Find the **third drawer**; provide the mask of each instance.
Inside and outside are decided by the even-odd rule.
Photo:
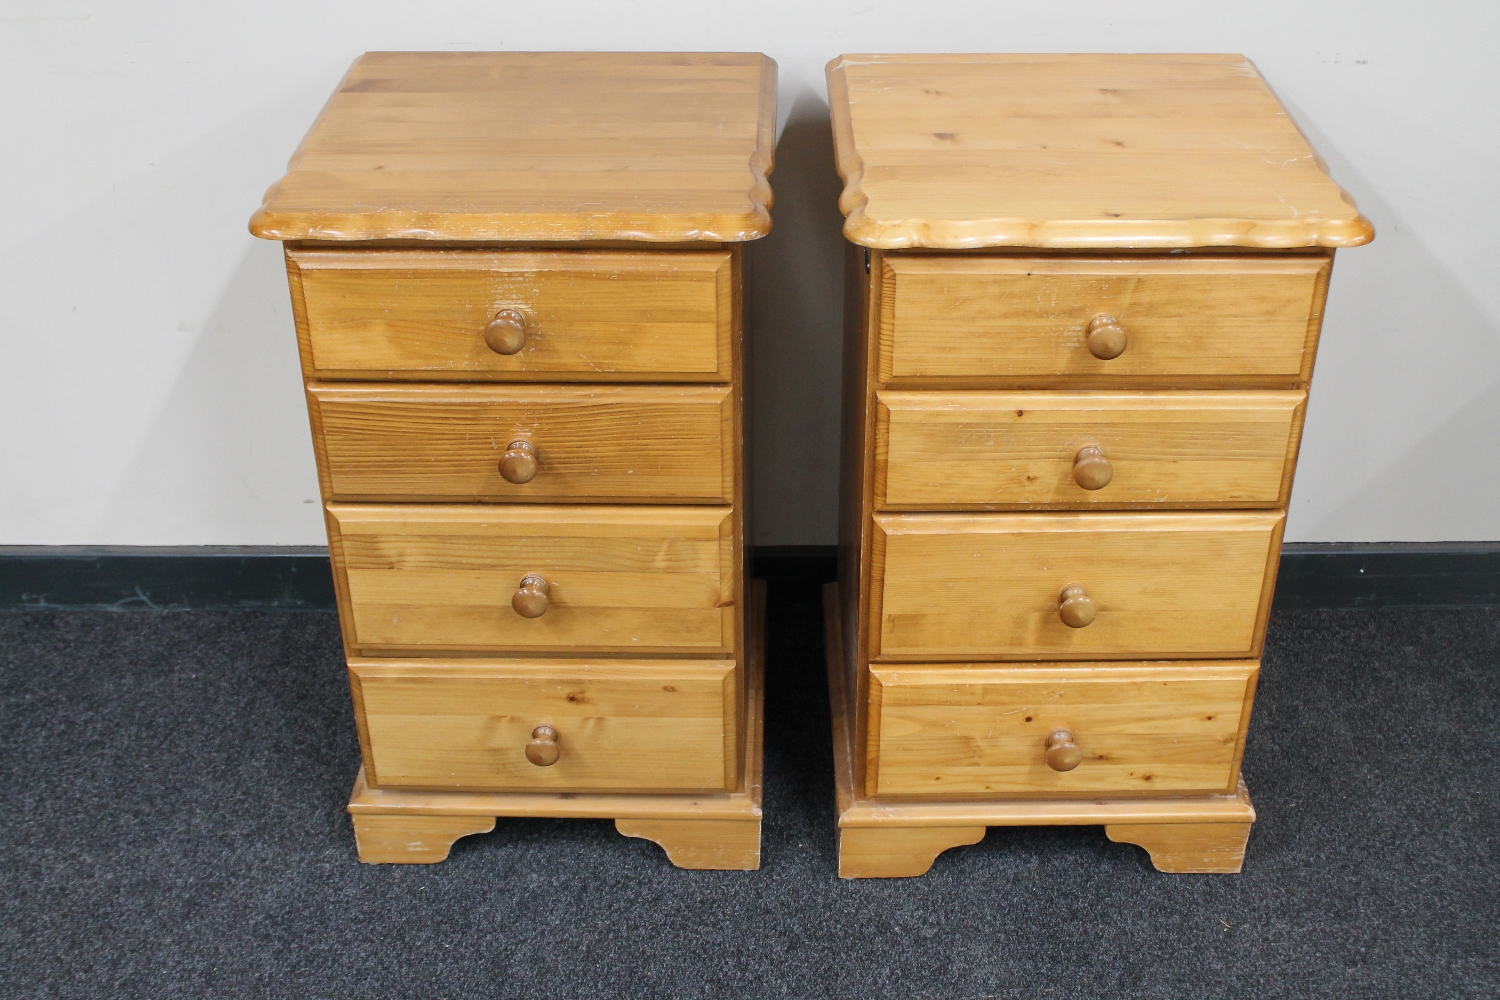
[[[734,510],[729,507],[328,504],[328,523],[346,633],[352,646],[369,655],[412,653],[657,653],[732,656],[737,651],[740,589]]]
[[[904,660],[967,658],[981,660],[1259,657],[1271,598],[1285,515],[1279,511],[1190,514],[1025,513],[1021,514],[886,514],[873,517],[868,653],[871,659]],[[1063,604],[1069,587],[1077,591]]]

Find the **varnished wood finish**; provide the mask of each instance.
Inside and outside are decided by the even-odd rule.
[[[1187,377],[1214,380],[1227,387],[1250,379],[1297,385],[1309,380],[1332,255],[1325,252],[1296,255],[1090,257],[1015,255],[887,255],[882,258],[881,379],[887,382],[942,379],[1013,381],[1043,377],[1071,377],[1111,385]],[[1114,315],[1129,335],[1129,345],[1116,357],[1101,359],[1089,347],[1090,324],[1101,311]]]
[[[615,820],[617,830],[621,835],[653,841],[664,849],[670,861],[678,867],[693,870],[757,870],[760,866],[760,845],[761,825],[759,819],[735,820],[621,818]]]
[[[586,791],[732,790],[737,784],[737,722],[739,699],[733,662],[641,660],[606,662],[397,661],[356,659],[349,664],[372,754],[366,762],[366,779],[374,787],[495,791],[555,790]],[[539,766],[531,751],[539,726],[550,727],[556,753],[550,766]]]
[[[440,860],[452,840],[507,815],[614,817],[623,833],[653,838],[684,867],[755,868],[760,815],[759,656],[748,630],[751,610],[745,464],[744,242],[767,231],[775,121],[774,64],[758,54],[381,53],[359,60],[252,223],[254,233],[283,241],[364,763],[350,803],[366,860]]]
[[[537,505],[329,505],[328,509],[341,554],[334,571],[345,580],[355,647],[368,653],[430,652],[685,653],[716,656],[735,656],[738,619],[735,530],[729,507],[560,507]],[[534,572],[548,582],[546,613],[530,620],[515,612],[511,601],[523,577]]]
[[[880,510],[1087,508],[1270,507],[1287,503],[1305,409],[1304,391],[1210,392],[917,392],[885,390],[876,392],[873,503]],[[1095,490],[1079,484],[1079,458],[1092,447],[1110,472]]]
[[[680,252],[451,249],[415,250],[287,249],[288,268],[295,272],[294,303],[299,310],[305,376],[310,379],[383,379],[536,381],[728,381],[732,375],[735,285],[730,251]],[[515,352],[498,353],[487,335],[498,312],[515,311],[525,318],[525,337]]]
[[[958,796],[939,798],[868,798],[856,793],[854,726],[857,702],[846,685],[845,652],[839,585],[832,582],[824,587],[823,599],[827,663],[832,720],[836,803],[840,836],[853,829],[886,832],[917,828],[968,828],[970,832],[990,826],[1047,825],[1100,825],[1136,827],[1250,826],[1257,816],[1242,779],[1231,794],[1175,796],[1012,798],[978,798]],[[845,877],[892,877],[891,869],[919,874],[927,870],[936,851],[929,847],[952,834],[935,834],[902,851],[898,840],[873,838],[866,841],[887,856],[881,869],[855,868],[840,872]]]
[[[378,52],[357,59],[249,226],[254,235],[279,240],[601,241],[730,242],[756,239],[770,231],[771,192],[767,179],[774,158],[776,67],[766,56],[738,53]]]
[[[841,878],[894,878],[919,876],[930,870],[938,854],[955,847],[971,845],[982,840],[987,831],[985,826],[912,826],[887,828],[871,827],[846,827],[839,830],[839,874]]]
[[[446,860],[455,841],[463,837],[493,831],[496,821],[494,816],[454,816],[357,814],[352,817],[359,859],[366,863],[431,864]]]
[[[761,822],[763,739],[765,584],[757,580],[752,590],[751,634],[747,649],[744,741],[738,755],[744,762],[736,788],[727,792],[634,794],[620,793],[432,791],[370,787],[363,767],[357,776],[348,807],[357,829],[391,831],[380,855],[365,856],[361,839],[362,861],[431,862],[446,857],[446,844],[438,854],[433,848],[439,832],[448,836],[447,843],[465,834],[489,831],[497,816],[528,816],[613,818],[622,835],[648,838],[665,846],[673,863],[685,867],[752,869],[759,867],[759,830]],[[431,819],[448,820],[442,824],[430,824]]]
[[[1277,511],[1203,514],[885,514],[874,516],[868,621],[871,659],[1071,659],[1259,656],[1270,603],[1284,515]],[[1059,614],[1060,593],[1069,583],[1082,586],[1097,608],[1089,627],[1069,627]]]
[[[843,55],[827,66],[838,169],[846,184],[840,200],[848,240],[871,247],[970,249],[1001,246],[1105,249],[1112,248],[1236,246],[1272,249],[1357,246],[1373,239],[1373,228],[1339,187],[1252,64],[1241,55],[945,54],[941,55]]]
[[[868,795],[1045,798],[1090,795],[1132,796],[1137,795],[1230,794],[1236,789],[1244,717],[1249,711],[1258,669],[1253,660],[1218,663],[1039,665],[984,667],[972,664],[924,664],[873,668],[869,702],[870,759],[866,768]],[[1057,731],[1067,731],[1082,756],[1071,768],[1056,768],[1048,741]]]
[[[1248,822],[1227,823],[1138,824],[1108,824],[1105,828],[1107,836],[1114,841],[1138,845],[1147,850],[1155,867],[1161,871],[1171,873],[1211,873],[1232,874],[1242,871],[1245,852],[1252,824]]]
[[[735,485],[735,396],[729,386],[608,386],[356,385],[315,383],[307,390],[322,430],[330,499],[355,501],[574,502],[732,503]],[[533,453],[529,463],[509,454],[518,440]],[[507,461],[515,478],[504,474]]]

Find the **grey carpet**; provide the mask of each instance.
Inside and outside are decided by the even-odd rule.
[[[835,877],[831,763],[816,583],[778,580],[771,590],[764,863],[759,873],[686,872],[671,867],[655,844],[618,836],[607,821],[500,820],[494,834],[464,839],[439,866],[360,866],[343,806],[358,759],[334,616],[322,612],[23,612],[0,615],[0,848],[0,989],[6,997],[519,997],[1077,998],[1082,997],[1494,997],[1500,994],[1497,713],[1500,696],[1500,611],[1283,612],[1272,626],[1244,772],[1260,811],[1242,876],[1161,876],[1138,848],[1107,842],[1101,828],[993,829],[980,845],[946,852],[923,879],[844,882]]]

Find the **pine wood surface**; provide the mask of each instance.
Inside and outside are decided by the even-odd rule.
[[[735,663],[654,660],[541,663],[530,661],[354,660],[349,666],[361,723],[372,754],[366,761],[366,780],[375,787],[512,791],[554,790],[585,791],[730,790],[737,786],[738,698]],[[524,753],[536,726],[553,726],[560,752],[554,764],[537,767]]]
[[[879,378],[883,381],[959,378],[1023,379],[1049,376],[1110,381],[1151,378],[1275,379],[1288,386],[1310,380],[1332,256],[1323,253],[1274,256],[1142,256],[1136,257],[882,254]],[[1093,356],[1084,344],[1088,322],[1099,313],[1116,317],[1129,338],[1124,353],[1108,361]]]
[[[1241,871],[1252,824],[1248,822],[1232,823],[1132,824],[1106,824],[1105,831],[1110,840],[1138,845],[1147,850],[1155,867],[1160,871],[1170,873],[1234,874]]]
[[[740,781],[733,791],[717,793],[620,793],[435,791],[370,787],[363,766],[356,777],[348,807],[355,826],[362,861],[374,863],[429,863],[445,859],[454,839],[492,829],[496,816],[542,816],[572,818],[614,818],[622,835],[647,838],[662,844],[675,865],[694,868],[752,869],[758,867],[762,790],[765,627],[765,583],[757,580],[752,587],[745,674],[744,738],[738,746]]]
[[[846,184],[840,200],[848,240],[870,247],[969,249],[1002,246],[1082,248],[1232,246],[1284,249],[1311,246],[1346,247],[1368,243],[1374,234],[1251,63],[1240,55],[950,54],[942,55],[843,55],[827,65],[838,169]]]
[[[940,660],[1137,659],[1214,657],[1257,658],[1260,652],[1285,514],[1279,512],[1173,513],[875,514],[868,621],[871,659]],[[1070,583],[1082,584],[1099,609],[1096,620],[1084,629],[1065,626],[1059,615],[1059,592]]]
[[[776,64],[762,55],[741,53],[376,52],[357,59],[250,224],[251,233],[267,239],[507,241],[598,240],[734,242],[759,238],[770,230],[771,191],[767,181],[775,156]]]
[[[289,247],[287,253],[307,378],[536,381],[728,381],[732,372],[736,284],[733,255],[728,251],[602,252],[571,250],[308,250]],[[526,339],[519,353],[497,354],[484,341],[485,328],[500,310],[517,310],[526,320]]]
[[[1238,781],[1233,794],[1030,799],[956,798],[941,801],[911,798],[871,798],[855,778],[856,751],[853,722],[858,713],[852,692],[848,689],[844,659],[846,649],[838,583],[828,583],[823,590],[826,665],[828,673],[834,750],[835,788],[840,827],[927,826],[1091,825],[1109,822],[1150,824],[1165,823],[1252,823],[1256,815],[1243,780]]]
[[[1258,668],[1254,661],[1066,665],[1040,664],[994,667],[959,664],[921,664],[872,667],[868,710],[870,717],[866,788],[869,795],[1060,797],[1090,795],[1232,794]],[[1053,771],[1045,758],[1049,733],[1067,729],[1084,756],[1073,770]]]
[[[1288,500],[1305,409],[1305,391],[1215,392],[919,392],[881,391],[876,394],[873,501],[876,510],[1152,507],[1264,507],[1284,505]],[[1099,446],[1113,473],[1106,486],[1095,490],[1081,488],[1073,468],[1081,448]]]
[[[730,507],[331,504],[327,505],[336,576],[347,593],[346,616],[352,649],[381,654],[457,652],[618,653],[736,656],[739,618],[735,521]],[[518,615],[510,604],[524,575],[538,573],[550,584],[550,606],[541,617],[530,619]]]
[[[321,427],[329,499],[353,501],[670,502],[725,503],[734,500],[735,413],[729,386],[382,385],[310,384],[310,404]],[[530,442],[538,458],[532,480],[516,485],[502,476],[499,462],[513,441]]]

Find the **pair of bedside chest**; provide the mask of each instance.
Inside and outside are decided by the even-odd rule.
[[[826,595],[842,875],[920,875],[945,848],[977,841],[991,824],[1092,823],[1145,848],[1165,871],[1237,871],[1254,814],[1238,775],[1333,252],[1372,237],[1253,69],[1241,57],[866,56],[830,63],[829,89],[849,239],[840,583]],[[610,817],[624,834],[656,840],[681,867],[759,866],[763,596],[748,576],[743,244],[768,232],[775,114],[775,64],[750,54],[369,54],[355,65],[251,226],[256,235],[284,241],[364,764],[349,805],[363,861],[442,861],[454,840],[510,815]]]

